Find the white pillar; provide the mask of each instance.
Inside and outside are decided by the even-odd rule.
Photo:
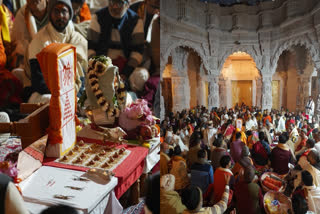
[[[271,110],[272,106],[272,77],[266,74],[265,73],[262,77],[262,110],[266,109]]]
[[[209,83],[209,90],[208,103],[208,107],[210,111],[213,107],[219,107],[219,77],[217,76],[210,76],[208,77]]]

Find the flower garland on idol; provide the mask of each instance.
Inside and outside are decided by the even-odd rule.
[[[88,70],[89,82],[91,89],[97,99],[97,104],[101,107],[103,111],[105,111],[108,117],[112,117],[114,116],[119,117],[120,111],[120,106],[123,106],[125,103],[126,94],[125,89],[125,84],[121,81],[118,71],[115,78],[114,83],[115,94],[112,100],[114,108],[112,108],[101,90],[98,77],[103,76],[107,71],[109,67],[113,66],[112,61],[109,57],[103,56],[94,56],[89,61],[89,66]]]

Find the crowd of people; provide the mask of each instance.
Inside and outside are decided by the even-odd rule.
[[[268,191],[263,186],[261,176],[271,172],[283,181],[285,188],[282,193],[291,199],[293,213],[320,213],[320,209],[317,205],[320,201],[320,128],[314,117],[303,112],[291,112],[287,110],[262,110],[257,107],[250,107],[243,104],[230,109],[224,108],[214,108],[210,111],[201,105],[194,108],[175,113],[171,112],[161,123],[161,153],[160,168],[161,176],[160,189],[161,213],[165,213],[169,210],[173,213],[241,213],[250,214],[265,213],[264,195]]]
[[[51,94],[45,82],[37,55],[47,46],[52,43],[67,43],[76,47],[76,66],[75,89],[79,97],[84,94],[89,57],[104,55],[111,58],[112,64],[118,67],[120,76],[125,84],[126,90],[133,94],[132,97],[146,99],[150,107],[157,108],[160,113],[159,106],[154,107],[155,100],[160,78],[160,19],[159,15],[160,7],[160,0],[104,0],[107,6],[98,10],[89,6],[85,0],[9,0],[0,2],[1,23],[0,54],[0,85],[1,89],[0,102],[0,110],[8,112],[23,102],[34,103],[45,103],[50,100]]]

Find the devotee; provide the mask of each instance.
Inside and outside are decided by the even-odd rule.
[[[258,123],[258,131],[260,132],[264,132],[264,136],[266,139],[266,141],[269,145],[272,144],[273,141],[272,140],[269,130],[264,126],[263,125],[263,124],[260,120]]]
[[[0,173],[0,213],[5,214],[27,214],[29,213],[21,196],[18,190],[12,181],[12,179],[8,176],[4,174]]]
[[[213,167],[214,171],[215,170],[220,167],[220,161],[221,157],[226,156],[224,155],[228,155],[230,156],[228,152],[227,153],[227,149],[223,147],[223,140],[220,136],[220,138],[218,138],[213,142],[213,146],[215,147],[211,152],[211,163]]]
[[[244,214],[256,214],[263,213],[263,197],[261,189],[257,183],[253,182],[253,181],[255,177],[255,172],[253,168],[249,167],[244,170],[244,174],[240,177],[240,181],[235,184],[235,194],[234,192],[236,203],[236,207],[237,213]]]
[[[297,130],[297,129],[293,123],[290,123],[288,127],[288,131],[290,140],[294,143],[296,143],[298,139],[299,135],[298,131]]]
[[[82,84],[81,77],[84,78],[83,70],[86,70],[87,66],[87,41],[78,33],[74,29],[71,20],[73,16],[73,11],[72,6],[70,0],[51,0],[49,7],[49,16],[50,21],[44,28],[39,31],[31,42],[29,46],[29,60],[31,72],[31,90],[32,94],[28,100],[29,103],[33,103],[48,102],[51,96],[48,88],[44,80],[40,67],[39,63],[36,56],[43,48],[52,43],[67,43],[72,45],[76,47],[77,59],[77,64],[75,82],[75,87],[77,94],[80,89]]]
[[[221,188],[223,188],[223,193],[220,201],[215,204],[211,207],[202,207],[203,203],[202,194],[202,192],[200,188],[193,185],[190,186],[182,191],[182,203],[188,208],[182,213],[185,214],[189,214],[193,213],[198,214],[221,214],[225,212],[227,208],[228,198],[230,197],[229,194],[229,186],[230,176],[225,175],[224,179],[224,183],[227,184]]]
[[[144,0],[146,1],[142,1],[132,4],[129,8],[136,12],[143,21],[144,25],[145,39],[147,39],[147,38],[149,27],[155,17],[154,15],[159,13],[160,5],[160,0]]]
[[[182,203],[181,198],[178,192],[174,191],[175,183],[175,177],[171,174],[166,174],[161,176],[160,185],[160,213],[162,214],[166,214],[170,213],[175,214],[179,214],[183,212],[186,208],[186,206]]]
[[[245,127],[246,127],[246,131],[252,130],[255,125],[255,124],[251,116],[251,114],[248,114],[248,119],[245,124],[246,124]]]
[[[313,139],[314,139],[316,143],[315,144],[315,148],[320,154],[320,135],[319,128],[318,130],[317,128],[313,130],[312,133]]]
[[[302,195],[298,194],[294,194],[292,197],[292,205],[294,213],[307,213],[308,209],[308,205],[306,200]]]
[[[283,116],[279,114],[277,114],[277,118],[275,122],[275,128],[276,126],[275,132],[277,133],[281,133],[285,131],[286,131],[285,125],[285,121]]]
[[[320,202],[320,187],[316,187],[313,182],[313,178],[311,174],[307,171],[302,171],[301,174],[302,181],[302,185],[301,190],[299,187],[294,194],[299,194],[299,193],[296,192],[302,192],[300,193],[307,201],[308,205],[308,210],[313,212],[316,213],[320,213],[320,207],[318,206]]]
[[[213,183],[213,169],[211,165],[207,162],[207,154],[206,150],[202,149],[200,150],[199,150],[197,155],[198,159],[195,163],[192,164],[190,169],[204,172],[208,173],[209,176],[208,177],[209,179],[207,183],[209,184]],[[202,181],[205,182],[207,181]]]
[[[217,129],[213,127],[213,122],[214,121],[210,120],[207,122],[207,126],[203,132],[203,141],[204,145],[208,147],[209,148],[210,148],[210,144],[211,146],[215,138],[215,134],[217,133]]]
[[[254,168],[252,159],[250,157],[250,152],[248,147],[247,146],[243,146],[240,160],[239,161],[235,163],[234,167],[231,169],[236,181],[240,176],[242,176],[246,169],[249,168]]]
[[[180,190],[186,187],[189,183],[189,181],[187,173],[187,168],[186,161],[181,155],[181,151],[180,146],[175,146],[174,149],[174,155],[171,160],[172,162],[172,167],[170,171],[170,174],[173,174],[175,177],[175,190]]]
[[[162,142],[164,143],[161,143],[160,148],[160,175],[163,175],[168,174],[169,171],[168,166],[170,159],[171,158],[167,155],[169,151],[169,147],[167,143],[166,142]]]
[[[311,123],[312,122],[312,118],[314,114],[314,110],[315,106],[314,102],[311,95],[310,97],[309,95],[309,98],[306,105],[306,112],[309,117],[309,121],[307,122]]]
[[[145,214],[159,214],[160,212],[160,202],[159,204],[160,196],[160,174],[158,173],[156,173],[151,176],[148,177],[146,185],[146,191],[145,204],[144,208]]]
[[[237,162],[241,159],[241,155],[243,146],[245,146],[245,145],[241,140],[241,133],[239,132],[237,132],[235,136],[236,140],[232,142],[231,141],[230,148],[230,152],[232,159],[236,162]]]
[[[92,17],[90,27],[88,31],[88,56],[90,57],[96,55],[105,55],[111,58],[114,64],[119,68],[119,72],[124,81],[128,84],[128,79],[135,69],[142,63],[144,48],[144,39],[143,22],[136,13],[129,8],[129,0],[109,0],[109,6],[97,11]]]
[[[25,60],[28,60],[27,52],[29,43],[34,38],[38,31],[48,24],[49,21],[48,0],[27,0],[27,3],[21,8],[20,8],[15,17],[13,25],[12,34],[12,40],[15,46],[14,55],[16,62],[14,66],[16,68],[24,69],[25,64]],[[24,71],[20,70],[17,75],[23,75],[22,78],[25,87],[31,85],[30,76],[26,76]]]
[[[264,166],[268,163],[269,157],[269,155],[272,153],[268,144],[265,140],[265,137],[264,132],[259,132],[259,141],[254,144],[251,153],[255,164],[259,166]]]
[[[278,173],[280,175],[285,175],[288,173],[289,169],[288,165],[289,163],[293,164],[292,155],[289,148],[285,143],[286,143],[286,137],[282,135],[280,135],[278,145],[274,148],[272,149],[270,158],[271,162],[271,167],[273,168],[274,172]]]
[[[299,152],[302,148],[306,146],[306,143],[308,139],[307,135],[307,131],[306,129],[302,129],[300,133],[300,137],[299,135],[297,142],[295,144],[295,153]]]
[[[220,166],[222,167],[217,168],[214,173],[214,181],[213,185],[214,193],[214,203],[216,203],[221,200],[223,194],[225,189],[224,190],[224,186],[229,184],[231,187],[231,189],[234,183],[234,179],[232,171],[230,170],[231,164],[231,160],[230,156],[226,155],[220,159]],[[231,201],[232,197],[232,190],[230,190],[229,195],[228,205]],[[226,183],[225,176],[231,177],[229,183]]]
[[[227,143],[230,143],[230,140],[235,129],[235,128],[232,124],[232,120],[227,120],[227,121],[221,128],[221,133],[223,133],[224,138]]]
[[[187,163],[189,169],[194,163],[198,161],[198,151],[202,150],[201,149],[201,139],[199,138],[198,137],[195,141],[195,145],[191,147],[190,148],[187,154]]]

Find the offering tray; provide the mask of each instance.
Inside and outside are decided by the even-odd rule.
[[[63,164],[77,166],[84,167],[92,169],[98,169],[111,171],[124,161],[131,151],[124,148],[115,148],[114,146],[106,145],[91,143],[86,143],[81,140],[76,143],[74,147],[63,156],[59,159],[54,161]]]

